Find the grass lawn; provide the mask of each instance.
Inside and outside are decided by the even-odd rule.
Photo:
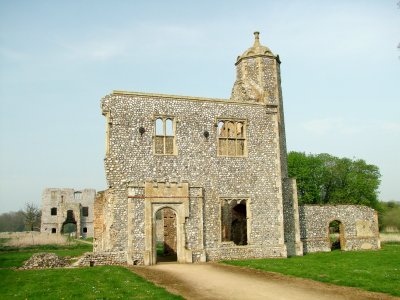
[[[384,243],[381,251],[363,251],[345,252],[338,250],[326,253],[316,253],[308,254],[302,257],[291,257],[287,259],[260,259],[236,261],[223,261],[223,263],[239,266],[280,273],[339,285],[356,287],[371,291],[380,292],[391,294],[400,297],[400,243]]]
[[[56,246],[52,245],[34,246],[20,249],[10,248],[6,249],[4,248],[0,249],[0,276],[1,280],[0,289],[0,299],[109,299],[184,299],[179,296],[171,294],[164,289],[156,286],[140,277],[124,267],[116,266],[103,266],[82,268],[66,269],[22,270],[15,270],[10,267],[20,267],[25,260],[29,259],[33,253],[42,252],[50,252],[55,253],[60,256],[78,256],[85,252],[92,251],[92,245],[80,243],[73,245]]]
[[[0,277],[2,281],[0,288],[0,294],[2,299],[104,299],[184,299],[178,296],[168,293],[165,289],[158,287],[138,276],[126,268],[117,266],[100,266],[91,268],[61,269],[31,270],[18,271],[7,269],[0,270]]]
[[[0,248],[0,268],[18,267],[22,266],[23,262],[31,257],[33,253],[44,252],[50,252],[55,253],[60,256],[69,256],[73,257],[82,255],[83,253],[92,251],[92,245],[80,243],[79,244],[65,245],[47,245],[27,247],[26,248],[4,247]]]

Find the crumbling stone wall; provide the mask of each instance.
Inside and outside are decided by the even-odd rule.
[[[112,230],[113,220],[114,220],[112,212],[113,202],[113,189],[109,189],[105,191],[98,192],[94,204],[94,238],[93,247],[94,251],[101,251],[101,249],[105,249],[109,248],[111,239],[114,237],[110,234],[116,235],[115,231]]]
[[[113,252],[95,252],[97,253],[89,252],[85,253],[78,261],[74,263],[74,266],[85,267],[91,266],[108,265],[125,265],[126,263],[126,252],[124,251],[115,251]]]
[[[377,212],[369,207],[356,205],[305,205],[299,207],[301,239],[303,243],[305,253],[323,251],[331,251],[331,244],[329,238],[329,223],[336,220],[341,222],[343,230],[342,235],[342,249],[347,251],[352,250],[380,249],[379,231],[378,224]]]
[[[46,188],[42,194],[42,207],[41,228],[41,232],[61,233],[65,222],[73,221],[76,225],[76,237],[93,237],[93,218],[94,220],[93,206],[96,193],[95,189],[89,189],[77,190],[65,188],[61,189],[57,188]],[[74,218],[72,220],[68,219],[68,211],[73,212],[69,214]]]
[[[128,264],[135,262],[149,264],[154,263],[154,223],[153,207],[161,208],[165,205],[173,205],[177,212],[177,223],[178,257],[184,262],[265,257],[287,257],[289,247],[292,254],[302,255],[301,244],[296,225],[297,203],[294,196],[296,192],[292,185],[286,190],[287,170],[282,98],[280,86],[280,59],[267,48],[261,45],[257,33],[254,45],[242,54],[236,62],[237,77],[230,100],[116,91],[102,99],[102,111],[107,121],[105,166],[108,185],[112,188],[113,196],[103,203],[104,210],[102,215],[109,227],[101,234],[103,242],[95,247],[96,251],[126,251]],[[240,217],[240,230],[235,231],[236,236],[248,232],[245,238],[238,238],[237,243],[223,241],[221,233],[221,201],[246,201],[246,216]],[[240,152],[232,148],[225,156],[219,149],[223,142],[233,146],[237,141],[230,135],[222,141],[218,126],[222,122],[241,125]],[[163,137],[156,133],[156,119],[168,119],[173,120],[173,135],[168,136],[168,155],[160,155]],[[179,193],[179,185],[187,186],[188,194],[172,194],[172,189]],[[154,185],[159,194],[147,188]],[[290,226],[284,227],[285,218],[290,221]],[[298,233],[286,238],[294,230]],[[111,215],[105,216],[106,209]]]

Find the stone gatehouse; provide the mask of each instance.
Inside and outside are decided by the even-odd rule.
[[[95,203],[95,236],[94,251],[98,253],[125,253],[127,263],[151,265],[157,263],[157,242],[161,239],[175,251],[177,261],[191,263],[217,260],[271,257],[281,257],[304,254],[301,240],[296,181],[288,177],[283,105],[280,78],[280,58],[268,48],[260,44],[259,35],[256,31],[254,45],[236,59],[236,76],[230,99],[219,99],[120,91],[115,91],[101,100],[101,108],[106,120],[106,142],[105,169],[109,189],[98,194]]]
[[[75,232],[76,237],[93,237],[93,216],[94,218],[93,208],[96,192],[94,189],[90,189],[76,190],[68,188],[45,188],[42,194],[41,232],[54,233],[60,233]]]

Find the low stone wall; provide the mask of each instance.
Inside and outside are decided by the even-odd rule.
[[[326,205],[322,206],[316,205],[305,205],[299,207],[300,227],[301,239],[303,243],[304,253],[324,251],[331,251],[331,245],[329,235],[329,223],[337,219],[341,224],[340,241],[341,249],[346,251],[355,250],[380,249],[380,245],[377,214],[375,210],[365,206],[351,205]]]
[[[271,257],[287,257],[287,254],[285,245],[274,245],[263,247],[256,246],[252,245],[240,246],[234,246],[230,242],[226,243],[226,248],[222,243],[221,248],[212,248],[206,249],[206,253],[207,261],[231,260],[238,259],[247,259]]]
[[[74,265],[74,266],[85,267],[89,266],[108,265],[125,265],[127,262],[127,255],[125,251],[122,251],[118,252],[95,252],[97,253],[89,252],[85,253]]]

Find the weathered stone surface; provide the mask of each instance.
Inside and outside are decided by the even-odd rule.
[[[126,253],[124,252],[97,252],[95,253],[91,252],[87,252],[74,263],[74,266],[84,267],[102,265],[122,265],[126,264]]]
[[[68,266],[70,263],[70,258],[66,257],[60,257],[58,256],[54,253],[36,253],[32,255],[32,256],[29,260],[25,261],[23,266],[19,269],[35,269],[56,268],[62,268]]]
[[[93,206],[96,193],[95,189],[87,189],[79,190],[69,189],[47,188],[43,191],[42,199],[41,232],[54,233],[61,233],[63,229],[63,225],[67,222],[72,221],[67,219],[72,216],[76,226],[76,237],[93,237]],[[70,215],[68,215],[68,211],[70,211]]]
[[[280,60],[266,47],[261,45],[257,32],[255,43],[236,62],[237,77],[230,100],[117,91],[104,97],[101,102],[102,112],[106,119],[106,156],[104,162],[109,189],[98,195],[95,205],[95,231],[94,252],[116,256],[130,264],[153,264],[157,263],[156,244],[160,237],[157,228],[156,214],[161,210],[167,208],[172,210],[176,217],[176,249],[178,262],[197,262],[209,260],[278,257],[303,254],[303,246],[300,237],[300,225],[307,229],[314,221],[304,215],[299,221],[296,180],[288,178],[286,142],[280,72]],[[307,241],[311,237],[306,229],[303,240]],[[361,232],[369,230],[362,227]]]
[[[369,207],[352,205],[327,205],[323,206],[317,205],[305,205],[299,207],[300,215],[300,225],[301,239],[303,243],[305,252],[331,251],[331,245],[329,237],[329,223],[335,220],[339,221],[342,225],[341,240],[341,249],[347,251],[351,250],[372,249],[380,249],[379,231],[378,224],[377,212]]]

